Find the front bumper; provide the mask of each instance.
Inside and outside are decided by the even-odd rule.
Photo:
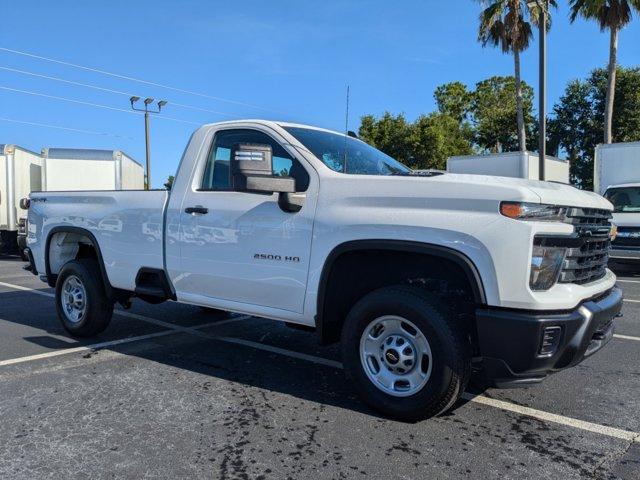
[[[483,378],[498,387],[507,388],[526,385],[539,382],[551,373],[574,366],[603,347],[612,338],[614,329],[613,319],[620,314],[623,299],[620,287],[614,287],[602,295],[583,303],[573,310],[558,312],[546,312],[491,308],[484,308],[476,310],[476,321],[481,361],[478,365]],[[544,333],[559,329],[559,341],[553,352],[541,354]]]

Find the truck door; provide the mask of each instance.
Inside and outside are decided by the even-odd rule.
[[[179,300],[217,306],[223,301],[282,309],[298,313],[303,312],[316,198],[317,180],[310,185],[310,168],[294,157],[294,149],[287,150],[274,138],[275,132],[236,128],[217,130],[213,135],[206,158],[195,169],[184,197],[179,215],[179,228],[167,228],[167,241],[179,244],[179,269],[169,269]],[[307,195],[299,212],[284,211],[279,204],[279,193],[234,192],[231,169],[231,153],[233,146],[239,144],[259,144],[272,146],[273,170],[274,175],[289,176],[296,178],[296,191]]]

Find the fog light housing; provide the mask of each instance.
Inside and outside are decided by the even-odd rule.
[[[553,326],[551,327],[545,327],[543,330],[539,348],[538,355],[548,357],[552,356],[557,350],[561,340],[562,328],[559,326]]]
[[[566,253],[566,249],[562,247],[552,247],[533,244],[531,261],[530,282],[531,289],[536,291],[547,290],[555,284],[558,278]]]

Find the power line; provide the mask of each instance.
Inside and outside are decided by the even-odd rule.
[[[78,100],[36,92],[8,87],[4,86],[0,86],[0,89],[13,92],[36,96],[79,104],[89,106],[127,113],[129,114],[140,115],[133,111],[116,107]],[[196,125],[200,125],[200,123],[162,115],[158,118],[184,123]]]
[[[222,102],[243,106],[260,110],[281,113],[271,109],[243,102],[228,99],[188,90],[172,86],[120,74],[115,73],[100,69],[72,63],[47,57],[41,56],[27,52],[1,47],[0,48],[1,51],[12,53],[42,60],[84,70],[126,80],[167,89],[183,93],[202,97]]]
[[[57,100],[70,102],[74,103],[117,111],[133,114],[135,114],[135,112],[121,108],[98,104],[62,97],[30,91],[18,89],[13,88],[4,86],[0,86],[0,89],[14,92],[43,97]]]
[[[41,123],[8,118],[0,117],[0,121],[2,121],[20,124],[42,127],[50,128],[74,132],[80,133],[114,137],[119,138],[134,140],[133,137],[126,136],[105,132],[94,131],[90,130],[80,129],[55,125]]]
[[[78,86],[89,88],[110,93],[117,94],[129,97],[134,96],[141,96],[132,93],[98,86],[47,75],[27,71],[8,67],[0,66],[0,69],[12,72],[36,77],[68,84]],[[190,105],[178,103],[171,101],[169,103],[173,106],[189,109],[202,111],[234,118],[238,116],[232,114]]]

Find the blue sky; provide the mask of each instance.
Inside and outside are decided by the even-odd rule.
[[[170,101],[165,116],[195,123],[184,123],[157,117],[152,120],[153,185],[158,187],[175,168],[191,132],[201,123],[237,118],[265,118],[304,122],[341,131],[344,127],[346,85],[351,87],[350,128],[357,129],[360,115],[403,112],[411,119],[434,110],[433,91],[441,83],[458,80],[471,85],[491,75],[510,75],[514,71],[512,58],[493,48],[483,48],[476,42],[479,3],[469,0],[441,1],[299,1],[285,0],[257,1],[167,0],[18,1],[0,0],[0,47],[23,51],[239,102],[231,103],[152,86],[0,51],[0,66]],[[144,134],[142,118],[121,111],[92,107],[0,89],[0,118],[52,125],[110,134],[106,136],[0,121],[0,143],[15,143],[37,151],[42,147],[119,148],[144,162]],[[548,39],[548,84],[550,109],[570,79],[585,77],[593,68],[607,64],[608,35],[600,32],[597,25],[580,20],[570,26],[567,3],[560,1]],[[128,97],[66,84],[0,69],[0,87],[25,90],[128,110]],[[636,18],[619,36],[619,64],[626,66],[640,65],[640,18]],[[537,42],[523,56],[523,78],[537,88]],[[226,115],[179,107],[171,102],[222,112]]]

